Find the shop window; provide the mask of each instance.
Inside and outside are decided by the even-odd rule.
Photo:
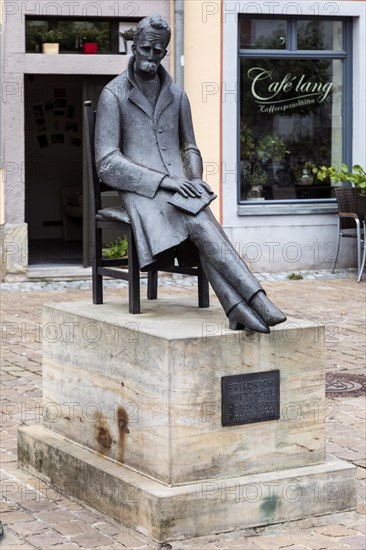
[[[350,54],[347,50],[348,27],[345,20],[302,19],[296,20],[244,18],[240,20],[239,60],[240,82],[240,124],[239,147],[240,154],[239,201],[328,201],[334,197],[333,183],[329,181],[320,182],[314,178],[309,166],[313,164],[339,164],[350,160],[350,139],[345,138],[350,133],[349,122],[351,117],[349,101],[351,84],[348,72],[350,65]]]
[[[83,42],[98,42],[98,53],[105,54],[120,54],[127,53],[126,46],[122,36],[121,31],[135,27],[139,20],[130,20],[122,22],[114,18],[104,19],[100,18],[82,19],[68,18],[44,17],[37,18],[34,16],[27,17],[25,26],[26,40],[26,53],[38,53],[42,51],[42,34],[47,31],[54,30],[60,31],[61,35],[60,46],[60,53],[81,53],[83,50]]]

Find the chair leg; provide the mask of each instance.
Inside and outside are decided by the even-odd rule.
[[[360,221],[357,219],[355,219],[356,226],[357,240],[357,265],[358,273],[360,273],[361,265],[361,240],[362,242],[361,235],[361,230]]]
[[[136,314],[140,313],[140,274],[139,267],[136,244],[132,232],[132,230],[128,236],[128,259],[129,289],[129,312],[132,314]]]
[[[92,286],[93,304],[103,304],[103,276],[98,274],[98,269],[102,255],[102,229],[96,229],[94,235],[95,233],[95,241],[91,244],[94,248],[92,256]]]
[[[340,246],[341,233],[340,224],[340,218],[337,218],[337,227],[338,235],[337,250],[333,268],[332,273],[336,272],[335,271],[336,266],[339,254]]]
[[[361,279],[365,266],[366,260],[366,222],[363,222],[363,229],[364,233],[363,244],[363,254],[362,261],[358,274],[357,284],[358,283],[362,280]]]
[[[198,304],[200,308],[209,308],[209,283],[205,273],[202,268],[202,266],[198,266]]]
[[[152,271],[148,272],[148,282],[147,293],[147,297],[149,300],[153,300],[157,299],[158,279],[158,271]]]

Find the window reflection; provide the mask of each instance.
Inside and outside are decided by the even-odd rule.
[[[343,47],[342,21],[308,20],[297,21],[297,46],[299,50],[342,50]]]
[[[333,197],[331,183],[315,181],[306,163],[323,164],[341,163],[342,159],[342,120],[341,116],[342,94],[342,61],[327,59],[269,59],[263,58],[254,59],[240,58],[241,78],[240,161],[241,200],[269,200],[324,199]]]
[[[247,19],[242,19],[240,26],[240,49],[287,49],[287,22],[283,20]]]

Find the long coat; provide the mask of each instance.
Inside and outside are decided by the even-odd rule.
[[[130,218],[137,244],[140,267],[142,269],[155,261],[157,255],[182,243],[188,238],[188,234],[185,221],[187,215],[167,203],[173,192],[159,188],[160,183],[166,175],[181,177],[187,179],[202,178],[202,159],[195,141],[190,106],[186,94],[173,83],[171,78],[162,66],[159,67],[161,90],[154,108],[140,91],[134,79],[133,64],[133,57],[127,70],[110,82],[103,90],[98,104],[95,139],[96,163],[98,175],[103,182],[120,191],[121,200]]]

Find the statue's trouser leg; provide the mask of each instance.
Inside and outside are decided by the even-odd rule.
[[[216,220],[210,210],[206,209],[194,217],[190,217],[187,221],[187,226],[189,230],[189,238],[195,244],[199,251],[203,267],[212,286],[226,312],[243,299],[248,303],[253,296],[259,291],[263,289],[259,282],[249,270],[247,266],[233,247],[222,228]]]
[[[243,299],[227,280],[224,279],[220,274],[206,259],[203,255],[200,256],[201,263],[207,277],[226,314],[227,315],[236,304],[240,303]]]

